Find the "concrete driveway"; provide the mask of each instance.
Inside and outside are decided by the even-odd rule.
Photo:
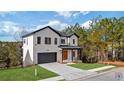
[[[52,63],[38,64],[41,66],[49,70],[58,74],[62,76],[67,80],[74,80],[87,76],[97,74],[96,72],[91,71],[83,70],[68,66],[64,64],[57,63],[55,62],[56,63]]]

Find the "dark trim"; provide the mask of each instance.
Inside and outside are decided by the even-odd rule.
[[[82,48],[78,46],[74,46],[64,45],[59,45],[61,46],[57,46],[63,49],[80,49]]]
[[[65,39],[62,39],[60,40],[61,44],[65,44],[66,39],[65,41]]]
[[[70,37],[74,35],[76,35],[79,39],[79,36],[75,33],[74,33],[70,35],[65,36],[63,35],[58,31],[49,26],[47,26],[45,27],[32,32],[22,36],[22,38],[24,38],[31,35],[36,33],[47,28],[51,29],[53,31],[61,37]]]
[[[58,43],[58,38],[54,38],[54,45],[57,45]]]
[[[37,39],[37,44],[41,44],[41,37],[38,36]]]
[[[45,37],[44,40],[44,44],[49,45],[51,44],[51,37]]]
[[[24,38],[31,35],[36,33],[47,28],[51,29],[53,31],[60,36],[62,35],[57,31],[51,27],[50,26],[46,26],[46,27],[40,29],[30,33],[22,36],[22,38]]]
[[[75,44],[75,39],[73,39],[73,44]]]
[[[68,37],[70,37],[74,35],[78,37],[79,39],[79,36],[75,33],[72,34]]]

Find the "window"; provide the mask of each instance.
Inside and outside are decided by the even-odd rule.
[[[24,45],[25,43],[25,38],[23,41]]]
[[[75,44],[75,39],[73,39],[73,44]]]
[[[28,37],[27,39],[23,39],[23,43],[28,45]]]
[[[45,37],[45,44],[51,44],[51,38],[47,37]]]
[[[54,38],[54,44],[57,45],[57,38]]]
[[[41,37],[37,37],[37,44],[41,44]]]
[[[65,39],[61,39],[61,44],[65,44]]]

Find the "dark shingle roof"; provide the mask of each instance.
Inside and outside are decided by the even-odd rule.
[[[62,36],[66,37],[71,36],[69,35],[64,32],[58,32],[62,35],[60,36]]]
[[[71,37],[73,35],[77,35],[75,36],[80,37],[78,35],[74,33],[69,35],[64,32],[61,32],[56,30],[49,26],[47,26],[45,27],[35,31],[22,36],[22,38],[29,36],[35,33],[45,29],[48,28],[52,30],[60,36],[63,37]]]

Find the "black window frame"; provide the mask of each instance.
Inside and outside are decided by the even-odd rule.
[[[65,44],[65,39],[61,39],[61,44]]]
[[[39,35],[37,38],[37,44],[41,44],[41,37]]]
[[[75,39],[73,39],[73,44],[75,44]]]
[[[45,37],[45,44],[46,44],[50,45],[51,43],[51,38],[49,37]]]
[[[24,45],[26,42],[26,40],[24,38],[23,41]]]
[[[54,44],[57,45],[58,41],[58,39],[56,38],[54,38]]]

